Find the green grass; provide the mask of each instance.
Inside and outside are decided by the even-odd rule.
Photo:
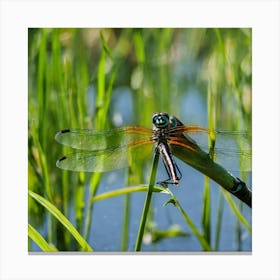
[[[161,232],[160,240],[164,239],[164,232],[170,243],[175,236],[184,236],[186,241],[189,237],[186,233],[189,228],[203,250],[219,250],[220,239],[223,235],[223,208],[228,207],[238,221],[233,225],[232,232],[236,232],[237,248],[242,249],[240,230],[251,232],[250,222],[242,215],[243,207],[225,191],[221,190],[215,219],[212,218],[213,206],[210,180],[205,178],[205,185],[197,186],[205,189],[200,202],[201,220],[192,220],[186,205],[171,193],[167,194],[166,199],[174,198],[176,208],[168,209],[179,212],[185,228],[170,232],[176,222],[172,221],[168,229],[158,228],[154,219],[154,200],[161,195],[162,188],[153,189],[153,197],[141,222],[141,213],[144,206],[137,209],[139,221],[132,221],[133,196],[139,196],[144,192],[151,195],[144,183],[149,180],[143,170],[151,171],[151,163],[144,160],[136,163],[127,171],[123,186],[109,190],[99,189],[103,179],[102,173],[78,173],[59,170],[55,165],[56,160],[70,150],[55,142],[54,136],[57,131],[67,128],[90,128],[100,130],[116,127],[115,119],[116,115],[132,111],[125,123],[150,127],[152,114],[163,110],[179,117],[187,113],[183,105],[191,90],[195,88],[199,96],[208,106],[208,126],[212,128],[220,127],[232,130],[251,130],[251,50],[252,36],[251,29],[60,29],[29,29],[28,76],[28,185],[30,197],[28,206],[29,220],[29,251],[34,241],[42,251],[89,251],[96,248],[96,241],[88,243],[95,231],[96,203],[102,203],[112,198],[123,197],[123,208],[119,210],[122,217],[119,228],[121,238],[118,245],[119,251],[128,251],[131,243],[135,244],[136,240],[131,240],[131,226],[136,222],[141,232],[138,238],[136,249],[140,251],[141,243],[150,228],[152,233]],[[118,104],[124,90],[128,90],[130,94],[126,109],[119,109]],[[246,180],[245,172],[241,179]],[[189,189],[188,194],[195,190]]]
[[[81,251],[89,251],[89,252],[93,251],[89,244],[85,241],[69,220],[51,203],[47,200],[39,195],[31,191],[29,191],[29,196],[30,196],[43,206],[47,211],[55,217],[57,221],[61,223],[65,228],[67,230],[72,234],[81,247]],[[31,231],[34,232],[34,231],[35,230]]]

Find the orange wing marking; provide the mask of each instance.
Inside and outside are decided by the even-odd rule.
[[[141,134],[145,134],[150,135],[152,134],[152,130],[149,128],[142,127],[138,126],[129,126],[125,128],[125,131],[129,133],[133,133],[137,134],[137,133]]]
[[[197,150],[197,149],[185,143],[184,143],[181,141],[179,141],[177,140],[173,138],[169,140],[169,143],[173,145],[181,146],[182,147],[190,150],[196,152]]]

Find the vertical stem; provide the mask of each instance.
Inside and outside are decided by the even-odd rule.
[[[153,189],[155,182],[157,168],[159,157],[159,153],[157,149],[156,150],[154,157],[151,175],[150,178],[149,186],[145,202],[143,210],[139,227],[138,234],[135,247],[135,251],[140,251],[141,249],[142,242],[145,228],[147,218],[151,200],[152,196]]]
[[[222,217],[223,213],[223,207],[224,201],[221,190],[219,193],[218,202],[218,206],[217,215],[215,231],[215,235],[214,250],[217,251],[219,250],[219,246],[221,230]]]
[[[129,231],[130,206],[130,196],[128,193],[125,197],[124,217],[123,227],[122,238],[121,247],[121,251],[125,251],[127,250]]]

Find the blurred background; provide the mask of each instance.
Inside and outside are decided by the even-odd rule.
[[[29,189],[45,198],[65,216],[95,251],[108,252],[133,251],[146,194],[140,192],[106,199],[92,203],[91,198],[102,193],[133,185],[148,184],[152,156],[133,173],[129,174],[127,169],[100,174],[79,173],[57,169],[55,162],[68,150],[53,139],[57,131],[68,128],[86,128],[101,130],[130,125],[151,126],[151,118],[154,112],[166,112],[177,117],[186,124],[216,127],[216,129],[251,132],[252,94],[251,90],[252,72],[252,30],[236,28],[146,29],[28,29],[28,183]],[[207,239],[213,251],[251,251],[252,245],[251,226],[251,209],[233,197],[231,203],[225,198],[220,186],[176,158],[183,176],[179,187],[169,186],[199,232]],[[166,194],[155,193],[153,199],[142,250],[157,252],[199,252],[204,250],[178,210],[172,205],[163,206],[169,198]],[[81,251],[80,247],[69,231],[44,207],[29,196],[28,212],[30,225],[50,244],[60,251]],[[241,172],[238,165],[230,172],[243,179],[251,189],[251,172]],[[29,251],[43,251],[35,240],[29,237]],[[166,179],[165,167],[160,162],[157,178]],[[208,203],[204,199],[207,193]]]

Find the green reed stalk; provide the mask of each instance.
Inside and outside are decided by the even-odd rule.
[[[155,182],[157,168],[159,157],[159,152],[156,150],[154,157],[151,175],[150,178],[149,187],[146,198],[142,214],[137,238],[135,247],[135,251],[140,251],[141,249],[142,242],[145,228],[147,218],[151,201],[152,197],[153,189]]]
[[[124,215],[123,222],[122,234],[121,247],[121,251],[127,251],[128,242],[129,230],[130,211],[131,203],[130,195],[126,194],[125,197]]]
[[[223,212],[224,199],[223,198],[221,190],[219,193],[218,201],[217,214],[215,230],[215,234],[214,249],[216,251],[218,251],[219,247],[220,238],[221,232],[222,216]]]
[[[97,76],[98,84],[96,100],[96,106],[95,127],[97,130],[104,129],[106,125],[106,118],[108,114],[109,106],[114,83],[116,78],[116,69],[115,65],[114,65],[109,78],[108,84],[106,89],[106,78],[105,67],[106,59],[110,58],[114,64],[112,55],[110,50],[101,32],[100,37],[102,45],[102,51],[100,57],[98,68],[98,72]],[[89,205],[87,213],[85,215],[85,232],[84,236],[87,240],[90,230],[93,212],[93,205],[89,200]],[[90,184],[90,197],[94,196],[98,188],[102,175],[101,173],[93,173]]]
[[[203,206],[203,210],[202,223],[204,234],[205,237],[209,244],[210,244],[211,240],[211,201],[210,182],[210,178],[206,176],[205,177],[204,183]],[[215,115],[216,109],[215,103],[216,99],[216,94],[212,91],[210,81],[208,84],[208,99],[207,97],[208,105],[208,126],[211,131],[214,131],[216,122],[216,113]],[[215,135],[211,134],[209,134],[209,139],[208,141],[210,150],[213,150],[215,145]],[[210,152],[209,156],[213,161],[213,155]]]

